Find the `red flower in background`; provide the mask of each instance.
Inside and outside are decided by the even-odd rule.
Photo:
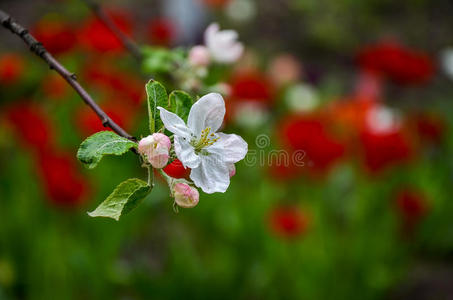
[[[159,19],[154,19],[149,22],[147,32],[149,41],[154,45],[164,46],[167,47],[171,45],[174,40],[176,36],[176,28],[170,19],[161,18]]]
[[[87,106],[83,106],[77,111],[75,120],[77,127],[80,131],[83,136],[88,136],[100,131],[111,130],[110,128],[104,127],[101,121],[97,115]],[[134,111],[130,107],[119,102],[115,102],[109,101],[111,102],[101,105],[104,111],[113,121],[126,130],[130,129],[133,121]]]
[[[162,170],[168,175],[174,178],[188,178],[190,173],[190,169],[189,168],[185,169],[181,161],[177,159],[175,159]]]
[[[30,147],[34,150],[43,151],[53,147],[54,143],[54,133],[52,129],[48,115],[38,106],[30,103],[22,102],[24,103],[18,103],[4,109],[5,113],[5,117],[9,124],[11,125],[18,135],[23,143],[28,147]]]
[[[414,119],[417,133],[421,140],[434,143],[440,143],[444,136],[446,129],[446,125],[444,120],[439,116],[431,114],[425,113],[420,113],[416,115],[415,114]]]
[[[300,236],[306,232],[309,224],[309,219],[299,208],[295,207],[279,207],[270,212],[269,221],[270,228],[272,232],[283,238],[296,238]]]
[[[428,212],[428,204],[426,198],[418,191],[411,189],[403,189],[398,192],[396,196],[396,207],[398,213],[402,219],[403,224],[403,228],[406,233],[411,233],[415,228],[415,227]]]
[[[40,41],[48,51],[52,54],[56,55],[65,53],[71,51],[76,45],[77,41],[76,37],[76,33],[71,25],[61,20],[49,20],[45,19],[38,22],[31,31],[38,41]]]
[[[365,167],[374,174],[394,165],[409,161],[413,154],[413,150],[409,140],[404,133],[400,130],[388,132],[375,132],[371,130],[365,130],[360,135],[360,140],[362,148]]]
[[[86,197],[89,190],[88,182],[83,177],[77,169],[76,162],[72,154],[64,153],[58,153],[51,151],[46,151],[41,154],[38,159],[38,168],[44,188],[52,203],[58,206],[67,207],[73,207],[82,204],[87,197]]]
[[[369,72],[365,71],[359,73],[355,87],[354,97],[357,101],[366,102],[374,102],[378,101],[381,97],[382,91],[382,78],[374,72]]]
[[[104,53],[108,52],[115,53],[122,52],[124,49],[122,43],[102,21],[97,18],[93,17],[87,20],[80,30],[79,35],[81,43],[90,50],[100,53]],[[108,13],[112,20],[122,32],[128,35],[132,35],[132,27],[129,16],[127,13],[115,11],[109,11]]]
[[[0,58],[0,84],[12,84],[19,80],[23,73],[24,69],[24,65],[23,58],[16,54],[3,54]]]
[[[407,48],[395,42],[382,42],[377,44],[368,46],[362,49],[357,56],[357,60],[362,69],[369,72],[374,72],[386,77],[399,84],[419,84],[427,82],[432,76],[434,72],[434,68],[432,60],[427,54]]]
[[[322,173],[329,170],[343,155],[345,151],[344,147],[333,135],[328,132],[327,127],[321,118],[315,116],[295,115],[286,118],[280,126],[278,131],[283,143],[294,150],[301,150],[305,152],[306,156],[306,165],[312,170]]]
[[[233,76],[230,84],[232,89],[232,98],[239,101],[256,101],[266,103],[270,103],[273,101],[274,91],[273,85],[269,79],[265,75],[260,73],[256,71],[245,71],[247,72],[242,72]]]
[[[339,129],[343,131],[348,135],[352,135],[354,133],[365,128],[367,116],[369,112],[372,108],[376,106],[376,102],[370,100],[366,100],[356,98],[340,100],[334,102],[328,107],[326,112],[330,122],[331,122]]]
[[[16,132],[28,150],[32,150],[32,153],[36,159],[38,173],[42,181],[43,186],[51,202],[59,206],[72,207],[82,203],[88,191],[88,185],[77,169],[75,158],[73,154],[57,152],[54,141],[54,135],[51,122],[43,110],[38,106],[34,104],[24,102],[5,108],[5,118]]]
[[[295,179],[299,177],[302,173],[303,169],[303,166],[297,165],[291,160],[289,160],[288,164],[281,163],[277,163],[274,159],[269,166],[268,170],[269,174],[273,179],[285,181]],[[291,157],[293,157],[293,153],[287,152],[290,153],[290,158]]]
[[[102,88],[104,92],[115,95],[116,98],[122,98],[127,102],[133,106],[140,106],[145,98],[144,93],[144,82],[133,74],[130,74],[122,70],[119,70],[111,66],[112,62],[110,60],[95,64],[88,64],[84,72],[84,76],[89,83],[97,87]]]
[[[68,84],[60,75],[56,74],[50,74],[44,78],[42,83],[42,87],[44,94],[48,97],[52,99],[62,99],[67,95],[69,90],[69,86]]]

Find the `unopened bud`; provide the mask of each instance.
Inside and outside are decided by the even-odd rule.
[[[160,133],[155,133],[142,139],[139,143],[138,148],[138,152],[144,156],[151,165],[155,168],[161,168],[165,167],[168,161],[169,157],[169,151],[171,147],[171,142],[169,138],[165,135]]]
[[[199,200],[199,193],[197,189],[185,183],[176,183],[173,187],[173,194],[177,205],[184,208],[190,208],[194,207],[198,204]]]
[[[228,165],[229,174],[230,178],[234,176],[236,173],[236,169],[234,164],[229,164],[231,165]]]
[[[206,47],[202,46],[195,46],[190,50],[189,55],[189,62],[192,66],[199,67],[205,67],[209,65],[211,58],[210,60],[210,55],[209,51]]]

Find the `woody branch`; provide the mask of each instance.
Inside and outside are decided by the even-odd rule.
[[[86,4],[92,11],[104,24],[120,41],[127,50],[133,55],[136,60],[140,62],[142,59],[142,52],[135,42],[122,31],[109,16],[101,7],[98,3],[92,0],[83,0]]]
[[[50,68],[54,70],[62,76],[72,87],[79,95],[82,99],[97,115],[102,122],[104,127],[108,127],[121,136],[132,140],[136,139],[128,133],[111,119],[96,103],[89,94],[78,82],[75,74],[70,72],[61,64],[46,50],[44,46],[31,35],[26,28],[19,24],[8,14],[2,10],[0,10],[0,22],[2,26],[21,38],[30,49],[31,51],[42,59],[48,64]]]

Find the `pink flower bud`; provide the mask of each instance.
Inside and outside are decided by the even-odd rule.
[[[165,167],[168,161],[169,157],[169,151],[171,147],[171,142],[169,138],[165,135],[160,133],[155,133],[142,139],[139,143],[138,148],[138,152],[143,155],[154,168],[161,168]]]
[[[210,61],[210,55],[209,51],[206,47],[202,46],[195,46],[190,50],[189,55],[189,62],[192,66],[199,67],[205,67],[209,65]]]
[[[190,208],[194,207],[198,204],[199,200],[199,193],[197,189],[185,183],[176,183],[173,187],[173,194],[177,205],[184,208]]]
[[[234,164],[229,164],[231,165],[228,165],[229,174],[230,178],[234,176],[236,173],[236,169]]]

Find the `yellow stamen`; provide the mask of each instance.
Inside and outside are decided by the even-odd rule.
[[[195,141],[191,144],[194,146],[195,150],[199,151],[204,148],[212,145],[220,138],[216,137],[215,138],[215,133],[211,133],[211,129],[212,128],[208,127],[203,130],[202,130],[200,138],[196,141]]]

